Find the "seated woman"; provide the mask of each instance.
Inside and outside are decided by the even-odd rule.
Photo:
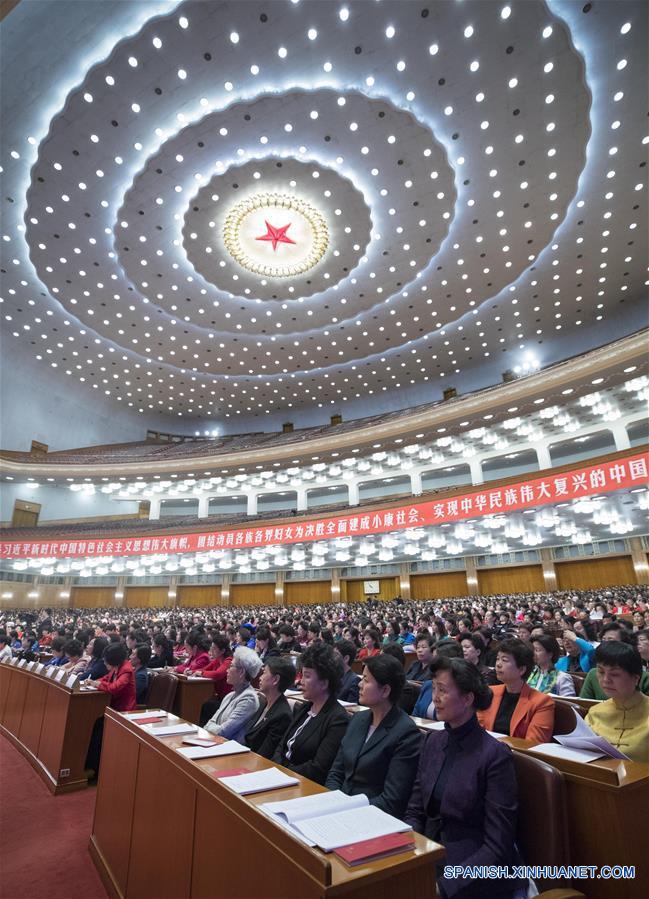
[[[187,637],[185,643],[187,650],[185,661],[176,666],[175,671],[178,673],[193,674],[204,669],[210,662],[208,651],[210,646],[210,640],[206,635],[200,632],[192,632]]]
[[[559,658],[555,665],[558,670],[570,673],[587,673],[593,666],[593,660],[594,648],[592,644],[587,641],[577,637],[573,630],[566,628],[563,632],[563,644],[566,654]]]
[[[241,646],[235,650],[232,662],[227,672],[227,681],[233,690],[224,697],[217,711],[204,725],[206,730],[212,734],[243,743],[248,724],[259,708],[259,700],[256,692],[251,683],[261,670],[262,664],[257,654],[249,648]]]
[[[595,652],[595,661],[600,685],[608,699],[589,710],[585,720],[593,730],[634,761],[649,763],[649,698],[639,691],[639,684],[642,674],[642,660],[636,649],[631,645],[617,641],[601,642]]]
[[[85,679],[98,680],[108,673],[103,657],[104,652],[108,644],[108,638],[99,636],[94,638],[88,646],[89,654],[89,659],[87,667],[79,676],[80,681]]]
[[[302,669],[302,687],[304,698],[308,701],[295,704],[292,722],[283,736],[273,757],[274,761],[320,784],[324,783],[349,722],[349,717],[336,698],[343,672],[342,663],[329,645],[319,642],[309,647],[301,654],[300,661]]]
[[[343,667],[343,675],[338,692],[337,698],[345,702],[359,703],[359,688],[360,676],[353,671],[351,666],[356,657],[357,650],[354,644],[350,641],[343,639],[335,644],[334,653],[338,655],[342,661]]]
[[[422,683],[421,689],[413,710],[412,714],[417,717],[428,718],[435,720],[436,715],[433,699],[433,684],[432,679]],[[445,640],[439,641],[435,648],[433,661],[431,664],[431,673],[435,661],[440,658],[462,658],[463,654],[462,649],[455,640]]]
[[[540,692],[564,696],[576,696],[573,678],[566,672],[557,670],[555,664],[562,654],[558,641],[554,637],[546,635],[538,635],[531,638],[535,665],[527,680],[527,684]]]
[[[373,628],[368,628],[363,635],[363,647],[359,652],[357,658],[360,660],[364,660],[370,657],[377,656],[381,651],[381,637],[378,631]]]
[[[406,681],[403,666],[394,658],[384,653],[366,660],[360,686],[360,703],[368,708],[352,716],[324,785],[330,789],[338,789],[349,795],[365,794],[373,805],[400,818],[405,811],[414,783],[422,736],[411,719],[397,704]]]
[[[264,664],[269,657],[280,655],[280,650],[276,647],[276,642],[268,626],[262,625],[258,627],[255,637],[255,650]]]
[[[52,657],[45,663],[45,667],[54,666],[60,666],[64,665],[69,661],[65,653],[64,648],[67,641],[64,637],[56,636],[51,643]]]
[[[468,867],[479,866],[512,866],[518,862],[515,846],[517,809],[517,786],[512,751],[480,727],[475,714],[489,708],[493,696],[475,666],[463,659],[441,657],[432,663],[436,717],[445,723],[444,730],[431,732],[426,736],[420,755],[415,783],[403,820],[418,832],[444,845],[445,857],[438,869],[438,886],[441,896],[459,899],[504,899],[511,896],[524,883],[513,881],[454,878],[443,877],[443,865]]]
[[[406,679],[422,682],[432,679],[432,673],[430,669],[430,665],[433,660],[434,654],[434,642],[432,637],[428,634],[419,634],[416,639],[416,651],[417,661],[412,664],[408,669],[406,673]]]
[[[120,712],[131,711],[136,708],[135,674],[131,665],[127,658],[127,648],[121,641],[107,645],[103,658],[108,673],[98,680],[88,680],[87,683],[97,689],[110,695],[110,707]],[[95,778],[98,774],[104,722],[103,716],[95,722],[87,755],[85,767],[95,772]]]
[[[88,665],[89,659],[85,656],[83,644],[78,639],[71,639],[64,645],[64,652],[68,660],[62,667],[72,675],[78,676],[84,672]]]
[[[272,758],[282,736],[291,723],[292,713],[290,706],[284,695],[285,690],[293,685],[295,677],[295,668],[290,658],[278,656],[267,658],[258,684],[265,701],[257,713],[248,723],[244,742],[255,752],[267,758]]]
[[[227,674],[232,662],[232,652],[228,638],[225,634],[217,634],[212,639],[209,653],[210,661],[202,671],[196,671],[195,674],[211,680],[214,687],[214,697],[202,704],[199,722],[202,727],[213,716],[219,707],[224,696],[232,691],[232,687],[227,679]]]
[[[167,637],[162,634],[157,634],[153,639],[153,653],[149,662],[148,667],[154,669],[159,668],[172,667],[174,663],[173,648]]]
[[[488,685],[495,685],[497,682],[494,669],[488,667],[485,660],[487,653],[487,644],[481,633],[465,633],[461,635],[460,644],[464,658],[468,661],[476,665]]]
[[[478,720],[486,730],[524,739],[537,743],[542,743],[551,741],[554,722],[554,702],[551,697],[532,688],[525,683],[533,668],[533,652],[528,644],[516,638],[502,640],[498,647],[495,670],[500,684],[492,687],[493,701],[487,710],[478,712]]]

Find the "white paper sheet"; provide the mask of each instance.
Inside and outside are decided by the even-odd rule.
[[[273,767],[262,771],[227,777],[219,779],[237,794],[244,795],[291,786],[299,783],[298,779],[287,775],[278,769]]]
[[[327,852],[342,846],[392,834],[405,832],[411,829],[409,825],[373,806],[369,805],[363,808],[350,809],[339,813],[326,815],[301,821],[295,825],[302,833]]]
[[[124,716],[131,721],[138,722],[139,720],[154,717],[158,717],[161,719],[168,717],[168,712],[158,709],[156,710],[152,710],[124,713]]]
[[[577,722],[575,728],[570,734],[562,735],[554,735],[554,740],[564,746],[574,749],[592,752],[599,752],[604,755],[613,758],[625,760],[630,760],[627,756],[602,737],[596,734],[581,716],[577,714]]]
[[[199,730],[198,726],[193,725],[186,723],[181,723],[173,725],[159,727],[153,724],[139,725],[154,736],[169,736],[195,732]]]
[[[570,748],[556,743],[545,743],[530,747],[530,751],[557,758],[586,763],[605,756],[604,752],[588,751]]]
[[[250,752],[249,748],[233,740],[223,743],[208,747],[192,747],[178,748],[177,751],[186,758],[192,760]]]
[[[265,803],[260,807],[265,811],[276,816],[280,816],[289,823],[294,823],[306,819],[340,812],[355,808],[361,808],[369,805],[369,800],[365,794],[349,796],[338,790],[292,799]]]
[[[432,721],[426,724],[419,725],[422,729],[429,730],[444,730],[444,721]]]

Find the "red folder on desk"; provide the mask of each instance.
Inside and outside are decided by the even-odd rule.
[[[383,857],[407,851],[414,848],[414,835],[412,831],[402,833],[396,833],[350,844],[334,849],[333,853],[349,866],[354,866]]]

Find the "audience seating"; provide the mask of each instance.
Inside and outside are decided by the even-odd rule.
[[[514,750],[514,760],[519,791],[519,810],[517,844],[526,865],[566,865],[570,864],[569,833],[564,778],[562,773],[539,758]],[[556,897],[583,896],[581,892],[552,889],[543,897]],[[555,885],[556,881],[537,881],[536,886],[541,891],[549,884]]]
[[[580,716],[579,708],[567,701],[559,702],[555,701],[555,713],[553,731],[553,735],[562,735],[570,733],[574,730],[577,725],[577,721]]]
[[[150,679],[149,688],[146,699],[146,707],[156,709],[161,709],[168,712],[172,711],[178,683],[178,679],[174,674],[168,673],[159,673],[152,670],[150,673]]]

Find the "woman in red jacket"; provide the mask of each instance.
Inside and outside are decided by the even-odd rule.
[[[176,666],[175,671],[179,673],[194,674],[195,672],[204,670],[208,665],[210,661],[209,652],[210,644],[210,640],[204,633],[198,632],[192,632],[188,636],[185,642],[188,651],[188,655],[186,661]]]
[[[108,673],[98,680],[87,680],[86,684],[110,695],[110,707],[121,712],[130,711],[136,709],[135,673],[127,657],[127,649],[123,643],[111,643],[105,649],[103,658]],[[98,776],[99,771],[101,747],[104,724],[103,716],[95,721],[86,759],[86,769],[95,771],[94,778]]]
[[[379,655],[381,651],[381,636],[377,629],[369,628],[365,632],[363,638],[364,647],[359,652],[357,658],[360,660]]]
[[[201,671],[196,671],[195,674],[212,680],[214,687],[214,697],[202,704],[199,722],[202,727],[216,713],[224,696],[232,691],[232,687],[227,681],[227,673],[232,662],[232,652],[228,637],[224,634],[218,634],[213,637],[209,655],[211,660],[207,666]]]

